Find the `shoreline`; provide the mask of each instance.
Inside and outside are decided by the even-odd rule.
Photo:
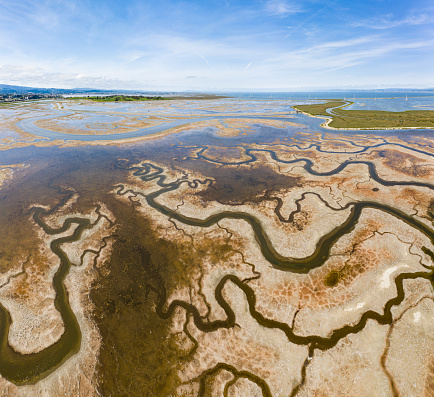
[[[344,128],[332,127],[328,125],[333,121],[333,117],[321,116],[313,115],[302,111],[297,109],[300,113],[306,116],[316,118],[327,120],[319,126],[326,129],[341,131],[372,131],[395,130],[434,130],[434,127],[380,127],[362,128],[352,127]]]

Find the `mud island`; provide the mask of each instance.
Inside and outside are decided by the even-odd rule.
[[[96,101],[81,99],[8,105],[0,108],[0,241],[0,389],[5,396],[65,395],[112,396],[431,396],[434,392],[434,159],[432,111],[413,111],[394,114],[342,109],[346,102],[235,99]],[[326,127],[320,126],[325,120],[307,115],[333,117]],[[384,130],[351,130],[371,127]]]

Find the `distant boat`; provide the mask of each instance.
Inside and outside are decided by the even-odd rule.
[[[406,95],[406,102],[408,100],[407,93]]]

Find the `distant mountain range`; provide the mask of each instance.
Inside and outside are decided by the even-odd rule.
[[[70,89],[48,88],[41,88],[0,84],[0,94],[32,94],[60,94],[58,95],[67,94],[80,94],[87,95],[91,94],[132,93],[150,93],[145,91],[121,90],[108,90],[89,88],[76,88]]]
[[[167,94],[167,92],[159,91],[154,92],[138,90],[109,90],[90,88],[76,88],[70,89],[48,88],[41,88],[0,84],[0,95],[19,94],[38,94],[79,95],[95,95],[102,94],[100,95],[115,94],[149,94],[153,95],[162,93]],[[334,89],[331,88],[327,89],[306,90],[306,92],[320,92],[324,91],[329,92],[398,92],[404,93],[417,92],[430,92],[434,93],[434,88],[419,89],[415,88],[396,88],[374,89]],[[182,92],[186,93],[194,93],[195,91],[187,90]],[[248,90],[241,90],[237,92],[251,92]],[[292,92],[290,89],[288,92]]]

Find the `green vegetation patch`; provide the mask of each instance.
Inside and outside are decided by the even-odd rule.
[[[347,102],[339,100],[335,100],[337,101],[331,101],[324,103],[320,104],[304,105],[298,105],[293,107],[293,108],[311,115],[318,116],[326,116],[330,117],[330,115],[326,110],[334,107],[347,105]]]
[[[139,101],[162,100],[166,100],[169,98],[164,98],[160,96],[135,96],[115,95],[110,96],[98,96],[76,97],[72,97],[67,99],[80,100],[91,100],[97,102],[116,102],[135,101]]]
[[[219,95],[209,94],[196,94],[192,95],[176,95],[168,97],[156,96],[152,96],[134,95],[130,96],[122,95],[100,96],[93,96],[73,97],[69,97],[65,99],[72,100],[89,100],[97,102],[115,102],[138,101],[144,101],[167,100],[204,100],[223,99],[229,97]]]
[[[298,105],[293,108],[312,115],[332,117],[332,121],[328,125],[331,127],[344,129],[351,128],[369,129],[392,128],[404,128],[408,127],[425,128],[434,128],[434,111],[424,110],[412,110],[401,112],[380,111],[368,110],[347,110],[342,108],[351,104],[353,102],[335,101],[331,101],[323,104],[309,105]],[[332,110],[333,114],[329,114],[326,110],[335,107],[339,107]]]

